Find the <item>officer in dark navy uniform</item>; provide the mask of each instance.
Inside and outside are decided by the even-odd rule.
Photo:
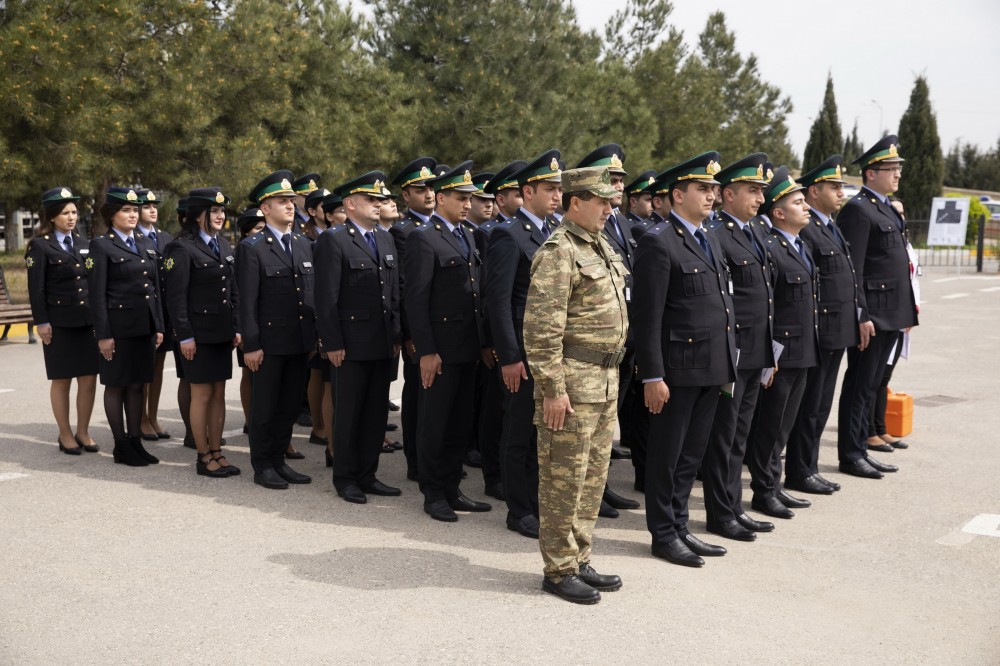
[[[96,452],[99,448],[89,434],[89,424],[95,396],[99,356],[89,308],[86,260],[89,256],[89,242],[77,232],[79,199],[69,188],[58,187],[45,192],[42,197],[43,218],[37,233],[28,243],[25,256],[27,269],[29,298],[33,319],[42,343],[47,378],[52,381],[51,402],[59,429],[58,442],[60,451],[70,455],[81,455],[83,451]],[[77,427],[75,435],[70,423],[70,389],[74,377],[77,382]]]
[[[768,157],[762,153],[755,153],[736,161],[717,174],[723,200],[719,224],[713,232],[722,249],[733,291],[732,296],[736,318],[736,344],[739,351],[736,380],[731,396],[723,395],[719,400],[702,468],[708,531],[735,540],[754,541],[756,531],[770,531],[774,524],[755,521],[742,508],[742,467],[750,428],[758,399],[762,369],[775,366],[771,343],[774,309],[770,267],[762,244],[752,232],[749,223],[764,202],[763,189],[767,184],[763,167]]]
[[[396,249],[391,234],[379,227],[386,175],[380,171],[372,171],[336,188],[334,192],[342,198],[348,218],[346,223],[327,230],[318,237],[315,248],[317,270],[316,303],[321,348],[333,365],[331,380],[335,408],[333,428],[333,484],[339,496],[352,503],[366,504],[368,495],[397,496],[402,492],[376,479],[384,432],[385,414],[391,380],[389,363],[395,363],[400,346],[399,295],[399,267]]]
[[[644,220],[649,217],[652,212],[652,195],[645,189],[655,182],[656,170],[648,170],[641,173],[630,183],[624,187],[624,195],[628,208],[627,219],[634,225],[639,224]]]
[[[665,221],[670,210],[669,197],[669,186],[664,179],[669,174],[669,170],[656,175],[640,192],[649,194],[651,211],[648,217],[633,225],[632,234],[636,241],[648,230],[657,224]]]
[[[809,369],[818,363],[818,346],[815,289],[816,267],[811,258],[811,249],[798,233],[810,223],[802,186],[791,177],[787,168],[779,166],[764,193],[763,211],[772,221],[772,230],[763,243],[771,269],[774,298],[773,340],[783,346],[776,360],[779,369],[770,386],[762,391],[759,400],[758,422],[749,451],[753,509],[774,517],[787,519],[794,516],[793,508],[807,508],[811,502],[788,495],[781,486],[781,457],[799,409]]]
[[[621,258],[627,270],[624,298],[630,308],[633,282],[635,240],[631,232],[633,224],[620,210],[625,187],[624,178],[627,174],[623,165],[625,157],[623,149],[617,144],[607,144],[594,150],[581,160],[576,168],[607,167],[612,186],[619,194],[611,199],[612,211],[606,220],[602,234],[609,244]],[[619,366],[618,414],[630,411],[629,399],[634,367],[634,338],[630,333],[625,346],[626,353]],[[606,484],[599,513],[600,517],[617,518],[619,509],[636,509],[640,507],[639,502],[618,495]],[[631,456],[628,450],[612,446],[611,459],[626,459]]]
[[[526,360],[523,341],[523,322],[532,260],[535,253],[552,232],[554,226],[549,218],[561,203],[561,171],[558,150],[553,149],[542,153],[515,175],[524,203],[510,220],[498,225],[490,232],[487,262],[488,269],[487,298],[488,315],[496,356],[505,388],[503,432],[501,442],[501,463],[508,510],[506,527],[530,538],[538,538],[538,483],[537,434],[533,421],[534,410],[533,383]]]
[[[704,543],[687,530],[688,499],[705,450],[721,388],[735,381],[736,357],[734,334],[735,320],[722,248],[715,237],[704,229],[702,222],[713,211],[715,176],[721,169],[719,153],[712,151],[693,158],[662,173],[654,187],[665,189],[673,208],[666,222],[658,223],[641,236],[637,253],[633,304],[638,374],[644,385],[644,401],[651,414],[645,485],[647,526],[652,536],[652,554],[680,565],[698,567],[705,563],[701,556],[725,555],[725,548]]]
[[[266,228],[242,241],[236,249],[237,279],[240,295],[239,318],[243,336],[244,361],[252,373],[252,406],[249,437],[255,484],[272,489],[286,489],[289,483],[311,483],[310,477],[291,469],[283,457],[291,440],[292,428],[301,405],[303,379],[308,356],[316,350],[313,282],[314,272],[311,243],[307,238],[292,231],[295,211],[291,171],[279,170],[265,177],[249,193],[250,202],[258,205],[266,221]]]
[[[880,478],[884,473],[897,471],[897,467],[880,462],[867,453],[867,423],[878,386],[900,331],[918,325],[917,309],[911,282],[911,267],[906,247],[906,229],[904,220],[887,201],[888,195],[898,190],[904,159],[899,155],[898,138],[889,134],[853,162],[861,167],[863,182],[862,191],[844,205],[837,217],[837,225],[848,244],[858,281],[858,305],[860,312],[861,349],[853,347],[847,349],[848,366],[841,389],[838,424],[838,451],[841,472],[868,478]]]
[[[503,430],[504,401],[505,391],[496,359],[489,319],[489,309],[486,299],[489,268],[487,260],[489,236],[493,228],[510,218],[521,205],[522,201],[515,175],[527,165],[527,161],[517,160],[503,166],[483,187],[484,193],[494,196],[494,218],[478,226],[474,232],[475,241],[483,264],[481,270],[483,286],[480,293],[483,301],[484,331],[487,349],[483,364],[480,369],[481,383],[478,441],[483,463],[483,473],[486,495],[502,501],[506,501],[500,457],[500,443]]]
[[[158,254],[152,243],[136,228],[139,217],[139,197],[133,188],[109,187],[100,213],[110,226],[108,233],[91,241],[87,262],[91,314],[101,355],[100,378],[105,388],[105,411],[115,439],[114,462],[131,466],[144,466],[160,462],[141,445],[140,430],[143,385],[152,381],[155,351],[163,338],[163,323],[158,283]]]
[[[480,270],[481,262],[472,234],[461,224],[468,214],[471,195],[476,189],[469,170],[473,162],[467,161],[431,181],[436,197],[435,211],[428,223],[410,235],[405,269],[407,289],[406,294],[409,323],[422,384],[419,400],[420,417],[417,436],[418,470],[421,490],[424,495],[424,511],[435,520],[453,522],[457,520],[456,511],[489,512],[491,505],[469,499],[459,489],[462,473],[462,456],[472,435],[472,419],[477,365],[482,359],[484,344]]]
[[[421,383],[408,324],[406,309],[405,262],[408,235],[414,230],[426,224],[434,209],[434,193],[428,183],[435,177],[436,160],[431,157],[419,157],[401,169],[390,183],[400,188],[403,201],[407,209],[404,215],[390,230],[394,240],[400,269],[401,323],[401,333],[403,342],[402,359],[404,384],[402,393],[401,416],[404,451],[407,463],[407,478],[416,481],[418,460],[416,446],[419,417],[418,412],[418,399]]]
[[[810,223],[799,233],[812,249],[812,257],[817,273],[817,301],[820,351],[818,364],[808,371],[805,392],[787,445],[785,488],[813,494],[828,494],[840,489],[840,485],[826,479],[818,473],[818,459],[821,436],[830,414],[838,373],[846,348],[856,346],[861,342],[857,310],[857,281],[848,245],[833,220],[833,216],[842,205],[844,183],[841,156],[835,154],[797,180],[805,189],[805,198],[810,207]]]
[[[306,204],[306,198],[320,187],[321,179],[318,173],[308,173],[299,177],[292,182],[292,188],[295,193],[295,203],[296,211],[295,220],[293,226],[293,232],[302,234],[310,218]]]

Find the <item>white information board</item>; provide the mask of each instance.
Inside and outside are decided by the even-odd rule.
[[[964,246],[969,214],[970,201],[967,197],[935,197],[933,200],[928,229],[927,246]]]

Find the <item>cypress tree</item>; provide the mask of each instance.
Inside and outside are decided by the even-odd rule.
[[[857,122],[855,122],[853,129],[850,135],[845,137],[842,153],[844,160],[844,166],[848,174],[856,176],[860,175],[859,171],[856,165],[851,165],[850,162],[857,157],[864,151],[864,147],[859,139]]]
[[[831,155],[839,152],[843,146],[842,139],[843,135],[838,118],[832,78],[829,73],[822,107],[811,128],[809,139],[806,146],[803,158],[803,170],[807,170],[816,166]]]
[[[900,121],[899,130],[900,152],[906,160],[898,196],[903,200],[909,214],[913,219],[927,219],[933,198],[941,195],[944,175],[944,161],[934,112],[931,107],[928,85],[925,76],[918,76],[911,93],[909,105]]]

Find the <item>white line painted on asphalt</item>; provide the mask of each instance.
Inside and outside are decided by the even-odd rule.
[[[985,288],[979,290],[982,292],[995,292],[1000,291],[1000,287],[988,287],[990,288]]]
[[[950,277],[948,278],[943,278],[932,280],[936,283],[941,283],[953,281],[961,279],[962,278],[956,277]]]
[[[960,292],[961,293],[956,293],[947,295],[940,297],[943,299],[955,299],[965,297],[969,295],[968,293],[964,293]]]
[[[12,472],[7,473],[0,473],[0,482],[12,480],[29,476],[27,474]]]
[[[1000,514],[979,514],[962,527],[962,532],[983,536],[1000,537]]]
[[[4,389],[0,389],[0,394],[4,393],[15,392],[16,390],[17,389],[9,388],[2,388]]]

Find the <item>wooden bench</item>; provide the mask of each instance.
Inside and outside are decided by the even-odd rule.
[[[4,328],[0,340],[6,340],[11,325],[24,323],[28,325],[29,343],[35,343],[35,337],[32,328],[34,323],[30,305],[18,305],[11,302],[2,266],[0,268],[0,323]]]

